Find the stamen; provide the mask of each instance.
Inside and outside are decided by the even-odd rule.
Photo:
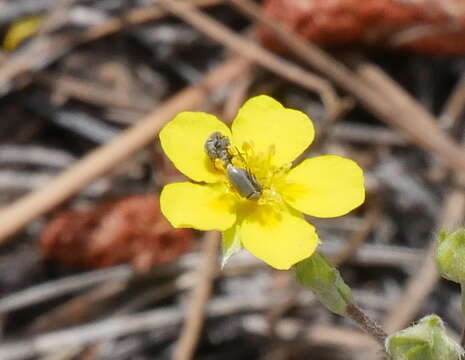
[[[243,159],[239,157],[233,157],[231,160],[232,165],[236,167],[245,168],[245,165]]]
[[[228,149],[228,153],[233,157],[238,156],[239,154],[239,152],[235,146],[229,146]]]
[[[222,159],[216,158],[214,160],[214,166],[216,169],[224,171],[225,167],[225,163]]]
[[[244,142],[240,150],[232,145],[228,149],[228,153],[231,157],[230,159],[232,166],[244,169],[250,172],[260,185],[262,191],[260,197],[254,200],[261,206],[270,206],[270,209],[282,210],[285,205],[284,201],[279,193],[276,189],[279,187],[279,183],[283,180],[286,173],[288,172],[292,165],[290,162],[277,167],[272,163],[276,153],[276,148],[273,144],[265,152],[257,152],[252,142]],[[228,179],[228,189],[238,197],[247,202],[253,200],[247,200],[241,197],[241,196]],[[226,172],[226,164],[221,161],[221,169]]]

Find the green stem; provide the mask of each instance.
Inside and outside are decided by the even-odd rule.
[[[465,321],[465,283],[461,283],[461,301],[462,311],[462,315]],[[465,347],[465,324],[464,327],[462,331],[461,339],[461,343],[462,347]]]

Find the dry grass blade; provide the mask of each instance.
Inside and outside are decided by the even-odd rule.
[[[194,352],[200,335],[207,304],[210,297],[214,278],[216,275],[218,263],[219,233],[215,232],[210,232],[205,235],[203,253],[203,263],[201,267],[198,271],[198,283],[192,292],[190,301],[188,305],[189,311],[184,325],[181,331],[179,339],[172,357],[173,360],[189,360],[193,358]]]
[[[23,75],[36,72],[44,68],[68,52],[76,46],[103,38],[104,37],[116,33],[126,27],[141,24],[161,18],[166,12],[156,6],[149,7],[146,6],[129,11],[122,17],[111,18],[101,24],[91,28],[77,35],[57,35],[49,34],[46,36],[40,36],[36,39],[32,40],[30,44],[7,56],[2,56],[0,60],[2,65],[0,69],[0,97],[6,94],[16,87],[14,82]],[[198,6],[210,6],[222,2],[222,0],[193,0],[192,3]],[[20,83],[24,84],[24,80]]]
[[[66,277],[62,279],[41,284],[4,297],[0,301],[0,314],[4,314],[28,306],[52,299],[72,292],[79,291],[106,281],[126,281],[132,277],[134,273],[130,266],[122,265],[117,267],[80,274],[70,277]]]
[[[28,339],[10,343],[4,343],[0,349],[0,359],[5,360],[17,360],[41,354],[52,353],[67,347],[83,346],[101,340],[107,340],[143,331],[156,330],[165,333],[170,330],[174,331],[175,327],[179,325],[183,319],[183,315],[177,307],[165,307],[149,311],[124,316],[120,316],[109,319],[50,333],[42,334]],[[226,297],[218,297],[210,302],[208,309],[208,316],[226,316],[246,311],[259,311],[270,305],[271,299],[266,296],[255,298],[249,297],[240,301]]]
[[[404,327],[413,319],[427,297],[434,288],[439,278],[434,259],[434,255],[436,247],[434,235],[428,248],[425,254],[424,261],[409,280],[400,298],[396,303],[396,306],[392,307],[385,318],[384,325],[387,332],[391,333]],[[461,189],[453,189],[444,201],[442,211],[441,217],[436,228],[452,229],[463,221],[463,215],[465,212],[465,192]],[[403,304],[399,307],[397,304]]]
[[[43,84],[47,86],[60,96],[71,97],[97,105],[107,107],[111,109],[118,108],[143,112],[147,112],[151,110],[153,106],[147,99],[134,97],[129,97],[124,95],[116,90],[108,88],[99,84],[92,83],[73,77],[63,75],[41,74],[36,77],[36,82]]]
[[[364,218],[364,222],[362,228],[353,235],[350,238],[346,246],[342,249],[343,250],[330,259],[334,264],[338,266],[342,264],[351,259],[364,242],[365,242],[369,235],[378,223],[381,217],[381,210],[379,204],[375,203],[368,207],[367,213]]]
[[[198,29],[235,52],[290,81],[320,95],[326,107],[330,117],[335,113],[339,113],[339,109],[340,101],[335,91],[328,81],[284,59],[273,54],[252,41],[235,33],[211,18],[203,14],[190,4],[182,1],[173,1],[161,0],[156,2],[166,9],[194,26]]]
[[[419,268],[409,280],[398,303],[403,304],[402,307],[393,307],[388,313],[385,318],[385,327],[388,332],[397,330],[405,326],[412,320],[426,298],[431,292],[440,278],[434,260],[434,256],[436,245],[434,235],[426,252],[424,261]],[[463,221],[465,210],[465,191],[463,190],[464,178],[463,173],[454,172],[454,180],[456,184],[450,191],[443,203],[440,218],[435,229],[441,229],[451,230]],[[448,116],[450,122],[454,123],[463,111],[464,102],[463,80],[460,80],[446,102],[442,114]]]

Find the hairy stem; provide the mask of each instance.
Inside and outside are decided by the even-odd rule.
[[[372,336],[384,347],[385,340],[387,336],[386,332],[382,329],[378,323],[372,319],[365,313],[355,304],[349,304],[346,309],[346,315],[351,319],[357,323],[363,330]]]
[[[465,321],[465,283],[461,283],[461,288],[462,314]],[[465,324],[464,327],[462,331],[461,340],[461,346],[465,348]]]

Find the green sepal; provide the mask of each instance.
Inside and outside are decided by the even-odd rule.
[[[465,228],[459,228],[458,230],[449,233],[443,230],[440,231],[438,235],[438,243],[435,257],[439,272],[442,277],[457,283],[465,283]]]
[[[430,315],[421,319],[417,324],[395,333],[389,336],[386,340],[385,344],[386,352],[390,355],[392,360],[458,360],[462,358],[464,352],[461,346],[447,336],[442,320],[437,315]]]
[[[236,224],[222,233],[222,256],[221,267],[223,268],[231,257],[242,249],[242,246],[240,238],[240,227],[236,222]]]
[[[353,299],[351,289],[346,285],[337,269],[327,260],[325,256],[316,251],[312,256],[295,265],[297,281],[303,286],[312,290],[321,302],[324,305],[331,311],[340,315],[346,315],[347,306],[353,303]]]

